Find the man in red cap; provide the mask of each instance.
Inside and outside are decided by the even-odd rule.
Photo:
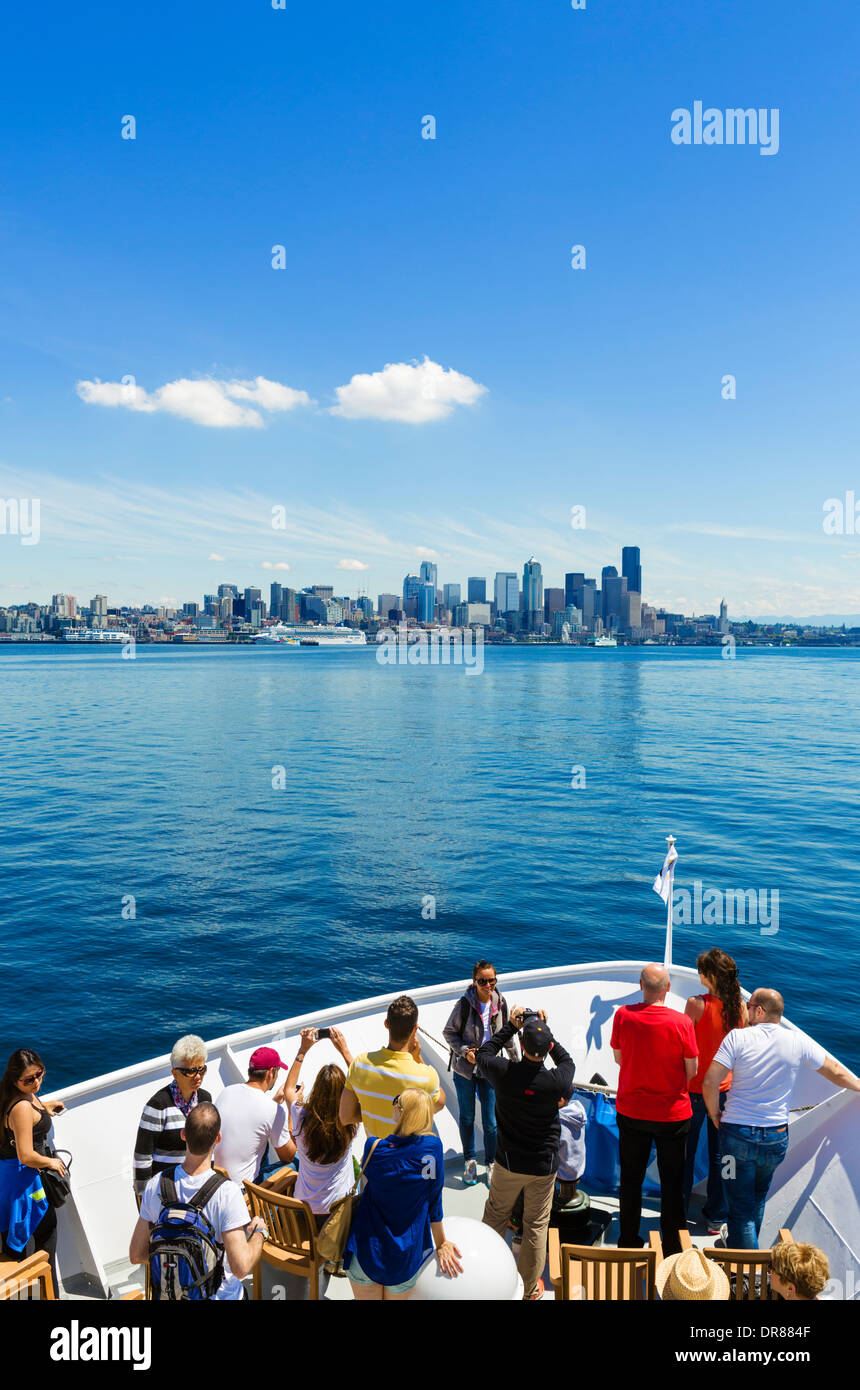
[[[258,1047],[249,1059],[247,1082],[230,1085],[217,1097],[217,1106],[221,1119],[221,1139],[215,1150],[213,1163],[227,1171],[231,1179],[241,1185],[245,1180],[258,1181],[270,1141],[282,1163],[289,1163],[295,1154],[295,1145],[289,1134],[289,1112],[284,1103],[283,1087],[270,1096],[278,1081],[278,1071],[286,1066],[275,1050],[269,1047]]]

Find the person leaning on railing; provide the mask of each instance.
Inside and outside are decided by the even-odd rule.
[[[206,1070],[207,1047],[203,1039],[195,1035],[186,1035],[177,1041],[171,1053],[172,1081],[155,1093],[144,1106],[137,1135],[134,1156],[134,1188],[136,1196],[140,1198],[150,1178],[181,1163],[187,1150],[182,1135],[188,1113],[199,1103],[212,1103],[211,1094],[201,1086]]]
[[[37,1094],[47,1070],[37,1052],[24,1048],[12,1052],[0,1083],[0,1229],[3,1258],[19,1261],[35,1251],[44,1251],[49,1258],[55,1291],[57,1287],[56,1253],[57,1221],[55,1208],[48,1203],[39,1174],[48,1168],[65,1175],[66,1169],[61,1159],[45,1153],[53,1132],[52,1119],[66,1109],[61,1102],[41,1101]]]

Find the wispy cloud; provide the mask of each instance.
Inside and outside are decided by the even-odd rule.
[[[208,559],[211,562],[222,563],[226,563],[226,557],[222,555],[213,552],[209,554]]]
[[[252,380],[226,380],[208,377],[195,380],[182,378],[166,383],[150,393],[130,378],[115,382],[81,380],[76,383],[77,394],[86,403],[150,414],[160,412],[171,414],[210,428],[263,428],[264,420],[259,411],[282,412],[313,403],[307,393],[259,376]]]
[[[336,562],[335,568],[339,570],[352,571],[364,571],[370,568],[368,564],[357,559],[343,558]]]
[[[425,356],[422,363],[389,363],[380,371],[368,374],[355,374],[347,384],[336,388],[338,404],[330,409],[329,413],[351,419],[377,419],[419,424],[444,419],[457,405],[473,405],[488,390],[485,386],[451,368],[447,369]]]
[[[270,570],[289,571],[291,567],[287,562],[276,562],[262,561],[262,568],[266,570]]]

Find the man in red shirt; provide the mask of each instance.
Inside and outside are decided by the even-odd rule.
[[[665,967],[649,963],[639,976],[644,1003],[620,1007],[614,1015],[611,1044],[620,1072],[616,1103],[619,1136],[620,1172],[620,1220],[619,1247],[643,1247],[639,1232],[643,1181],[650,1157],[652,1141],[656,1146],[661,1189],[661,1237],[665,1256],[680,1251],[679,1231],[686,1227],[683,1185],[687,1136],[692,1112],[687,1083],[696,1075],[698,1052],[694,1029],[690,1018],[664,1004],[671,982]]]

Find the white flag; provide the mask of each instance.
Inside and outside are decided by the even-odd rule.
[[[661,871],[654,880],[653,888],[661,897],[664,903],[668,905],[671,889],[673,868],[678,856],[673,845],[668,849]]]

